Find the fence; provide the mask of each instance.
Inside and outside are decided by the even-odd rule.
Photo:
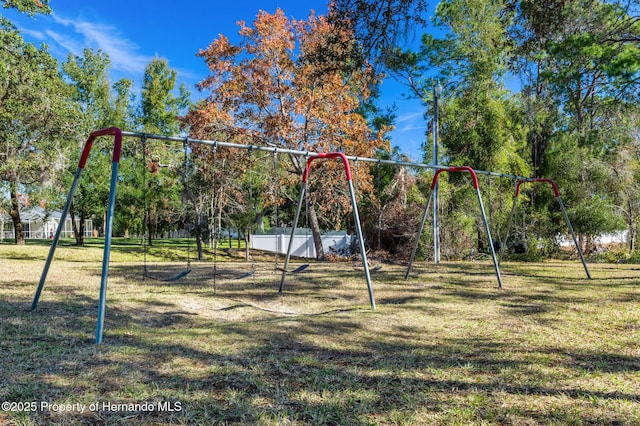
[[[282,254],[286,254],[290,238],[290,229],[289,232],[285,232],[274,234],[250,235],[250,243],[252,248]],[[325,253],[329,253],[350,254],[350,247],[354,237],[344,233],[322,235],[322,243]],[[316,258],[316,252],[311,231],[300,234],[294,236],[291,254],[293,256],[305,258]]]

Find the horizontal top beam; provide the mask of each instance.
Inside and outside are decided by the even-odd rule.
[[[173,142],[200,144],[210,146],[244,150],[269,152],[279,154],[284,154],[297,155],[311,157],[318,157],[326,154],[310,151],[295,150],[268,146],[239,144],[234,143],[176,136],[169,136],[145,133],[123,131],[121,136],[161,140]],[[439,165],[382,159],[345,155],[347,159],[355,162],[360,161],[379,164],[384,164],[398,166],[448,171],[451,167],[447,165]],[[527,180],[531,178],[511,174],[473,169],[476,174],[519,180]]]

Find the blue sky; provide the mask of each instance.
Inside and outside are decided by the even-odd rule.
[[[69,52],[81,56],[85,47],[102,50],[108,54],[112,62],[111,81],[126,77],[140,84],[146,65],[156,56],[167,58],[170,66],[178,72],[178,78],[192,90],[196,99],[200,96],[194,86],[208,75],[208,71],[203,60],[195,55],[199,50],[206,47],[220,34],[224,34],[233,42],[238,39],[237,21],[243,20],[250,24],[261,9],[271,13],[279,7],[291,18],[306,19],[312,9],[318,14],[326,14],[328,0],[246,0],[206,2],[193,0],[170,1],[158,0],[153,2],[112,0],[106,1],[50,0],[53,13],[48,16],[38,15],[32,18],[4,8],[0,13],[14,22],[21,31],[25,39],[38,45],[46,43],[51,53],[61,61],[65,61]],[[395,81],[385,81],[382,86],[382,106],[395,104],[397,108],[396,130],[391,135],[392,143],[415,160],[421,158],[420,146],[425,137],[426,122],[423,118],[423,108],[417,100],[404,100],[405,89]]]

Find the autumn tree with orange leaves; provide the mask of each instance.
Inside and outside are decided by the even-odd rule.
[[[384,131],[374,132],[358,109],[370,95],[369,89],[379,79],[371,67],[361,60],[353,35],[344,25],[338,27],[312,12],[306,21],[288,19],[280,8],[274,13],[260,12],[251,26],[239,21],[241,41],[234,45],[222,34],[199,54],[207,63],[211,74],[200,85],[200,89],[209,93],[207,99],[193,108],[184,120],[192,137],[205,138],[307,151],[324,152],[342,150],[349,155],[372,157],[376,149],[385,147]],[[338,228],[351,210],[342,164],[330,161],[314,163],[310,181],[308,217],[319,259],[324,257],[320,237],[321,229]],[[297,185],[304,168],[306,158],[292,155],[281,160],[282,168],[291,172],[280,177],[282,185]],[[372,190],[371,176],[367,173],[360,173],[357,190],[361,193]],[[205,147],[193,153],[211,161],[212,149]],[[264,204],[272,205],[283,201],[265,194]],[[245,168],[247,163],[239,159],[227,162]]]

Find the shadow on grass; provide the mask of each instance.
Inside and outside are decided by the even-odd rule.
[[[85,402],[101,401],[135,403],[150,401],[180,401],[181,411],[61,413],[49,412],[15,413],[16,420],[25,419],[40,424],[54,423],[103,424],[123,423],[248,424],[262,423],[343,424],[359,425],[401,423],[510,423],[514,418],[523,423],[565,423],[578,413],[578,423],[596,424],[619,415],[614,405],[622,401],[637,404],[640,394],[629,392],[592,390],[581,384],[558,384],[546,365],[533,363],[531,355],[542,351],[508,339],[504,340],[454,323],[452,333],[439,333],[417,321],[397,321],[406,315],[429,315],[434,322],[446,308],[437,304],[446,299],[473,299],[492,304],[494,299],[515,317],[543,315],[561,305],[564,297],[538,291],[532,294],[503,292],[487,288],[463,289],[472,285],[456,278],[440,288],[402,286],[399,290],[380,283],[382,312],[351,308],[309,316],[271,315],[266,322],[251,317],[223,322],[217,317],[255,306],[231,300],[239,296],[258,303],[284,298],[273,291],[281,275],[263,270],[256,272],[256,282],[232,280],[222,281],[217,292],[211,287],[210,277],[200,270],[182,282],[140,283],[140,293],[152,290],[169,295],[166,299],[128,305],[126,295],[107,307],[105,344],[93,345],[97,299],[73,291],[70,285],[55,289],[55,297],[43,297],[37,310],[29,312],[30,300],[14,296],[0,298],[0,346],[2,350],[0,400],[14,401]],[[539,353],[563,360],[563,367],[582,377],[584,372],[638,374],[639,358],[605,351],[576,350],[558,343],[557,349]],[[330,290],[346,277],[329,272],[290,279],[285,291],[298,298],[340,298],[341,306],[348,306],[350,295],[333,295]],[[172,292],[191,294],[203,303],[215,297],[233,302],[199,315],[171,299]],[[131,277],[138,268],[120,264],[111,270],[112,277]],[[367,289],[361,272],[348,273],[349,280],[362,281],[360,300]],[[569,401],[552,409],[544,404],[565,399]],[[227,269],[235,276],[245,265]],[[11,284],[16,288],[31,285],[23,281]]]
[[[346,343],[350,337],[362,333],[362,326],[346,316],[296,320],[286,319],[270,324],[206,323],[179,310],[160,313],[144,312],[146,331],[133,325],[143,313],[112,307],[108,316],[110,327],[134,332],[107,332],[104,345],[97,347],[88,341],[86,334],[72,331],[75,320],[80,316],[77,328],[89,327],[84,311],[89,301],[78,299],[67,303],[43,303],[37,313],[25,313],[22,303],[0,302],[3,312],[11,313],[11,321],[3,314],[3,346],[12,348],[10,355],[1,361],[4,377],[0,397],[10,401],[33,400],[78,400],[78,395],[85,394],[102,400],[138,402],[141,394],[153,399],[179,400],[185,410],[178,413],[154,412],[134,413],[135,418],[149,424],[167,420],[221,423],[249,423],[287,418],[307,424],[370,424],[372,419],[392,412],[427,413],[437,416],[455,408],[455,398],[481,394],[488,400],[506,394],[524,398],[557,398],[637,401],[639,395],[540,385],[530,380],[525,385],[506,382],[501,372],[525,368],[525,362],[505,357],[506,345],[484,338],[447,339],[436,343],[397,340],[396,334],[361,340],[355,345]],[[585,368],[583,364],[596,354],[597,371],[637,371],[638,360],[602,352],[598,354],[582,353],[572,357],[576,368]],[[78,422],[123,421],[133,413],[104,412],[72,417]],[[507,418],[497,403],[492,409],[477,407],[473,418]],[[27,415],[38,422],[60,421],[56,413],[42,412]],[[530,421],[554,422],[558,414],[529,413]],[[345,340],[344,348],[322,343],[328,334],[336,341]],[[399,330],[407,336],[420,332],[419,328]],[[216,349],[215,339],[223,340],[228,349]],[[167,338],[176,331],[192,338]],[[461,370],[467,374],[454,378],[448,371]],[[47,327],[36,321],[38,316],[46,319]],[[205,346],[197,344],[192,340],[209,341]],[[236,344],[244,349],[232,349]]]

